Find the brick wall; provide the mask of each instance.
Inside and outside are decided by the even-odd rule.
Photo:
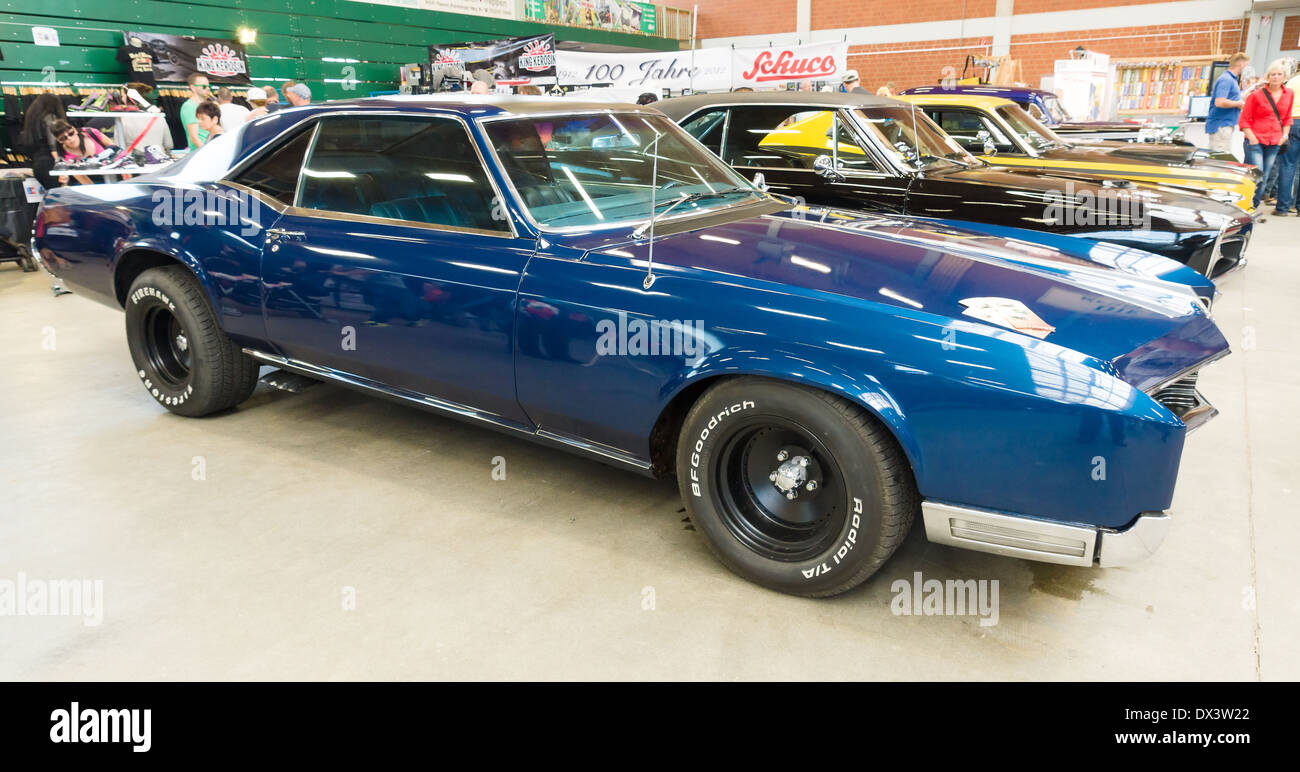
[[[864,86],[873,91],[880,86],[892,81],[898,89],[912,86],[933,84],[945,77],[959,77],[963,61],[967,55],[986,56],[990,54],[992,39],[985,37],[962,40],[938,40],[876,45],[850,46],[847,65],[858,71]]]
[[[1036,87],[1043,76],[1052,74],[1055,60],[1067,58],[1069,51],[1079,45],[1108,54],[1112,60],[1126,60],[1147,58],[1158,60],[1207,55],[1211,52],[1212,31],[1219,30],[1222,49],[1228,52],[1240,50],[1245,42],[1245,22],[1241,18],[1216,22],[1164,25],[1156,27],[1123,27],[1062,33],[1012,36],[1011,56],[1019,60],[1025,82]]]
[[[832,29],[873,26],[957,19],[962,18],[962,2],[938,2],[934,0],[838,0],[811,0],[811,29]],[[967,0],[965,8],[965,19],[995,16],[996,0]],[[704,14],[704,3],[701,3],[701,18]],[[1019,10],[1019,0],[1015,7]]]
[[[792,32],[796,29],[796,0],[700,0],[699,17],[697,21],[697,36],[701,39],[750,35]],[[676,7],[690,8],[692,3],[683,3]]]

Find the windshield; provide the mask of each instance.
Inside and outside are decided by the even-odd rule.
[[[652,190],[655,186],[656,211],[661,212],[685,195],[694,197],[676,207],[672,216],[765,199],[765,195],[729,168],[666,117],[606,113],[595,115],[556,116],[483,122],[484,128],[507,174],[532,218],[543,227],[560,228],[631,224],[649,219]]]
[[[1052,117],[1053,123],[1067,123],[1073,120],[1057,96],[1054,95],[1045,97],[1044,101],[1048,115]]]
[[[1017,105],[1008,105],[997,108],[997,112],[1013,132],[1035,151],[1041,151],[1063,146],[1065,143],[1049,129],[1034,119]]]
[[[961,164],[972,164],[977,162],[950,137],[941,130],[919,109],[890,106],[858,109],[852,112],[858,119],[859,127],[876,138],[884,149],[891,153],[901,165],[914,169],[945,162]]]

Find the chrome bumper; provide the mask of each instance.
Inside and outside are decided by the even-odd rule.
[[[1143,513],[1125,530],[1062,524],[1020,516],[966,508],[932,502],[922,502],[922,515],[929,542],[1017,558],[1068,565],[1113,567],[1133,564],[1153,554],[1163,541],[1168,530],[1171,518],[1163,512]]]

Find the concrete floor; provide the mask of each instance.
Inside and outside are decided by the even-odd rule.
[[[1300,679],[1300,521],[1297,517],[1300,343],[1300,218],[1261,223],[1246,270],[1224,281],[1216,316],[1236,353],[1202,374],[1202,389],[1223,414],[1189,439],[1175,502],[1176,525],[1159,553],[1134,568],[1086,570],[1026,562],[929,545],[918,527],[890,563],[864,587],[838,599],[814,601],[774,594],[735,577],[712,558],[699,534],[688,526],[675,487],[325,384],[296,395],[265,388],[233,413],[199,421],[166,414],[141,388],[126,351],[121,313],[73,295],[51,299],[46,275],[0,269],[0,577],[103,579],[105,620],[95,628],[69,617],[0,616],[0,679],[1081,679]],[[1001,587],[999,624],[983,627],[971,616],[894,616],[890,583],[918,571],[928,579],[998,579]],[[506,481],[491,479],[495,456],[506,458]],[[202,457],[206,479],[194,480],[195,457]],[[342,608],[350,587],[356,610]]]

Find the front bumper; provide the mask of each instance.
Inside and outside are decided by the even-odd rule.
[[[1105,528],[1063,524],[1017,515],[967,508],[927,501],[922,503],[922,515],[929,542],[1006,556],[1065,565],[1114,567],[1132,564],[1152,555],[1163,541],[1172,518],[1162,512],[1143,513],[1123,531]]]

